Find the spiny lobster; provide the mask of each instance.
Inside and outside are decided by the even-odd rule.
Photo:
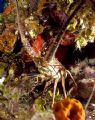
[[[60,81],[58,80],[62,80],[62,84],[64,95],[66,98],[66,93],[64,84],[65,80],[64,82],[66,76],[68,75],[66,74],[69,74],[75,85],[76,87],[76,84],[71,74],[57,59],[56,57],[55,59],[55,54],[58,48],[61,41],[61,37],[63,36],[65,31],[66,31],[68,25],[76,13],[81,7],[84,3],[85,0],[82,0],[79,5],[78,5],[70,16],[67,20],[65,24],[64,23],[60,29],[59,28],[58,34],[56,38],[55,40],[54,38],[54,42],[51,45],[45,57],[39,57],[33,48],[30,44],[28,40],[25,36],[25,32],[21,23],[20,17],[19,15],[19,11],[18,0],[16,0],[16,5],[17,19],[18,27],[21,38],[21,39],[23,46],[26,50],[31,57],[32,55],[33,62],[34,60],[35,65],[38,69],[39,73],[45,77],[47,77],[52,80],[54,80],[54,84],[53,97],[53,101],[52,103],[54,104],[55,95],[58,82]]]

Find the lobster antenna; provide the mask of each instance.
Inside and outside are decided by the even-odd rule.
[[[31,46],[30,42],[29,42],[28,38],[25,37],[25,32],[24,28],[21,24],[21,21],[19,15],[20,17],[19,12],[20,14],[19,9],[18,0],[16,0],[16,6],[17,20],[18,28],[21,39],[21,41],[23,45],[23,46],[26,50],[30,56],[35,57],[33,56],[37,57],[37,55],[35,51]]]
[[[70,16],[67,20],[65,24],[63,24],[61,28],[59,28],[58,34],[54,41],[51,45],[50,48],[45,57],[45,60],[49,62],[54,58],[57,50],[60,44],[61,40],[62,36],[63,37],[68,25],[71,21],[72,19],[80,9],[84,4],[86,1],[87,0],[81,0],[80,4],[77,6]]]

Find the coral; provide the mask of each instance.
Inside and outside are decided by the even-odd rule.
[[[34,49],[37,53],[39,55],[41,55],[42,50],[44,41],[42,37],[41,37],[39,34],[35,40],[32,45]]]
[[[73,98],[72,99],[68,98],[66,99],[65,99],[62,101],[55,103],[53,107],[54,114],[56,118],[56,120],[85,120],[85,112],[81,103],[77,100]]]
[[[13,51],[16,40],[16,37],[13,33],[9,32],[5,32],[1,35],[0,36],[0,51],[3,52],[8,53]]]
[[[42,33],[43,29],[43,28],[40,24],[39,26],[39,22],[37,18],[32,15],[31,16],[25,19],[25,26],[30,35],[32,39],[35,39],[36,38],[38,34]]]
[[[5,15],[9,15],[12,11],[13,13],[13,11],[15,7],[15,5],[13,3],[11,4],[5,8],[4,13]]]

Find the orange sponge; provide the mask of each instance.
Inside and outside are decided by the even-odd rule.
[[[77,100],[73,98],[72,99],[68,98],[67,98],[62,101],[55,103],[53,107],[53,110],[56,120],[85,120],[85,112],[81,103]]]

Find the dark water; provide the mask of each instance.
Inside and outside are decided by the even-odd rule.
[[[0,12],[1,14],[4,10],[4,5],[5,7],[6,0],[0,0]]]

